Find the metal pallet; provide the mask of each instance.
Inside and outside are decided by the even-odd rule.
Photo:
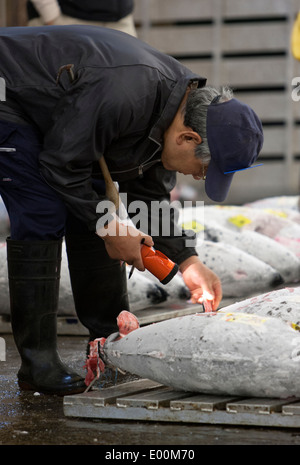
[[[168,422],[254,426],[262,427],[300,428],[300,399],[243,398],[234,396],[217,396],[176,391],[153,381],[145,379],[141,379],[112,387],[64,397],[64,415],[71,417],[102,419]]]

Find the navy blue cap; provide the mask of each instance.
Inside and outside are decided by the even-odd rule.
[[[260,153],[263,143],[263,131],[261,122],[256,114],[248,105],[234,98],[222,103],[214,103],[214,101],[209,105],[207,113],[207,136],[211,159],[209,163],[206,175],[205,188],[207,194],[210,199],[216,202],[220,202],[224,201],[228,193],[233,178],[234,172],[251,168]]]

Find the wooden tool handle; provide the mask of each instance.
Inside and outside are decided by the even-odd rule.
[[[109,200],[113,202],[116,208],[116,210],[118,210],[120,202],[119,195],[118,191],[112,179],[105,160],[103,155],[99,160],[99,164],[103,175],[106,186],[106,196],[107,196]]]

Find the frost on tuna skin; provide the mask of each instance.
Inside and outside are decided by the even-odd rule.
[[[286,237],[277,236],[273,238],[280,244],[288,248],[293,250],[296,256],[300,258],[300,238]]]
[[[209,268],[217,274],[221,282],[224,297],[241,297],[274,288],[283,282],[281,275],[272,267],[253,256],[233,246],[206,241],[202,241],[196,248],[200,260]]]
[[[233,275],[234,275],[235,279],[238,280],[244,279],[248,277],[247,273],[243,270],[239,270],[235,271]]]
[[[107,361],[121,369],[155,381],[178,390],[219,395],[242,395],[260,397],[279,397],[300,396],[300,387],[298,382],[300,374],[299,352],[300,346],[300,332],[282,320],[254,314],[252,315],[240,312],[219,311],[212,313],[204,313],[176,318],[145,326],[131,332],[127,336],[117,340],[105,341],[104,350]],[[273,294],[268,293],[264,301],[267,305]],[[295,292],[285,291],[291,296],[296,296]]]
[[[151,351],[153,352],[149,352],[148,355],[150,357],[161,359],[164,359],[165,358],[165,354],[159,351]]]
[[[280,237],[280,242],[284,241],[285,246],[299,257],[300,255],[300,251],[299,242],[295,238],[300,239],[300,224],[288,218],[284,218],[266,211],[259,209],[234,206],[230,207],[222,206],[206,206],[204,214],[206,220],[212,220],[217,221],[222,225],[240,232],[246,229],[247,230],[255,231],[263,235],[276,240]]]
[[[113,356],[117,358],[120,358],[122,354],[121,353],[121,352],[117,350],[113,350],[112,353]]]
[[[202,240],[233,246],[253,256],[277,270],[280,274],[286,283],[300,282],[300,260],[293,251],[286,247],[287,241],[279,242],[269,237],[255,231],[243,229],[242,231],[234,231],[219,224],[215,221],[205,221],[205,227],[202,234],[198,235],[200,245]]]
[[[300,324],[300,287],[294,288],[287,288],[265,293],[258,296],[243,300],[223,308],[219,311],[224,312],[239,312],[271,317],[279,318],[286,322],[289,322],[299,326]]]

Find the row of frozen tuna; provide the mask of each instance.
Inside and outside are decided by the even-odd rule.
[[[183,226],[197,231],[197,251],[201,260],[221,278],[224,298],[243,298],[275,288],[281,284],[290,284],[300,282],[300,225],[299,196],[268,198],[243,207],[227,206],[207,206],[200,210],[196,208],[184,209],[180,212],[179,221]],[[190,295],[179,272],[167,286],[162,285],[148,272],[141,273],[136,269],[128,283],[128,293],[132,312],[160,304],[187,301]],[[74,315],[75,313],[65,250],[63,247],[59,309],[60,315]],[[9,313],[9,304],[6,262],[6,246],[4,242],[0,246],[0,314]],[[7,221],[3,213],[0,220]]]
[[[197,250],[202,261],[209,267],[218,274],[222,282],[224,296],[239,297],[250,295],[257,282],[257,292],[261,291],[263,287],[271,289],[281,283],[295,283],[300,282],[300,212],[298,208],[299,197],[276,198],[266,199],[243,206],[211,206],[186,208],[181,210],[179,218],[179,223],[188,229],[193,228],[197,233]]]
[[[262,292],[273,289],[280,285],[296,283],[300,282],[300,218],[299,201],[300,197],[294,196],[265,199],[241,207],[233,206],[208,206],[197,208],[187,208],[180,210],[178,223],[187,229],[192,229],[197,232],[197,244],[196,249],[200,259],[204,263],[219,276],[222,283],[223,297],[228,298],[244,298]],[[131,279],[129,291],[135,288],[137,294],[142,278],[151,279],[161,290],[161,298],[167,300],[180,297],[184,300],[188,292],[179,273],[174,281],[163,287],[151,275],[135,271]]]
[[[136,270],[130,280],[128,280],[128,292],[131,310],[136,311],[165,302],[170,303],[180,301],[188,301],[190,294],[180,275],[175,276],[171,282],[166,286],[160,285],[159,281],[148,272],[142,273]],[[59,315],[66,315],[70,316],[75,315],[75,311],[68,268],[68,263],[65,248],[63,245],[62,256],[59,306]],[[0,242],[0,315],[10,314],[7,268],[6,247],[6,242]],[[9,221],[6,209],[0,195],[0,233],[3,238],[9,234]],[[128,275],[131,267],[127,267],[127,273]]]
[[[281,398],[300,397],[300,334],[299,330],[300,316],[300,287],[278,290],[236,303],[215,313],[201,313],[171,319],[139,328],[135,316],[127,312],[121,312],[118,318],[119,332],[101,340],[102,350],[102,358],[105,362],[136,375],[153,380],[180,391],[195,392],[217,395],[228,395]]]
[[[143,274],[136,269],[132,276],[128,282],[128,293],[131,310],[135,311],[154,306],[163,302],[174,303],[180,301],[187,301],[190,295],[188,290],[179,274],[175,276],[169,284],[165,286],[161,285],[157,279],[146,270]],[[62,255],[59,306],[59,315],[72,316],[76,316],[70,281],[66,251],[63,244]],[[0,243],[0,315],[10,314],[8,283],[6,253],[6,242]],[[127,267],[128,275],[131,267]]]

